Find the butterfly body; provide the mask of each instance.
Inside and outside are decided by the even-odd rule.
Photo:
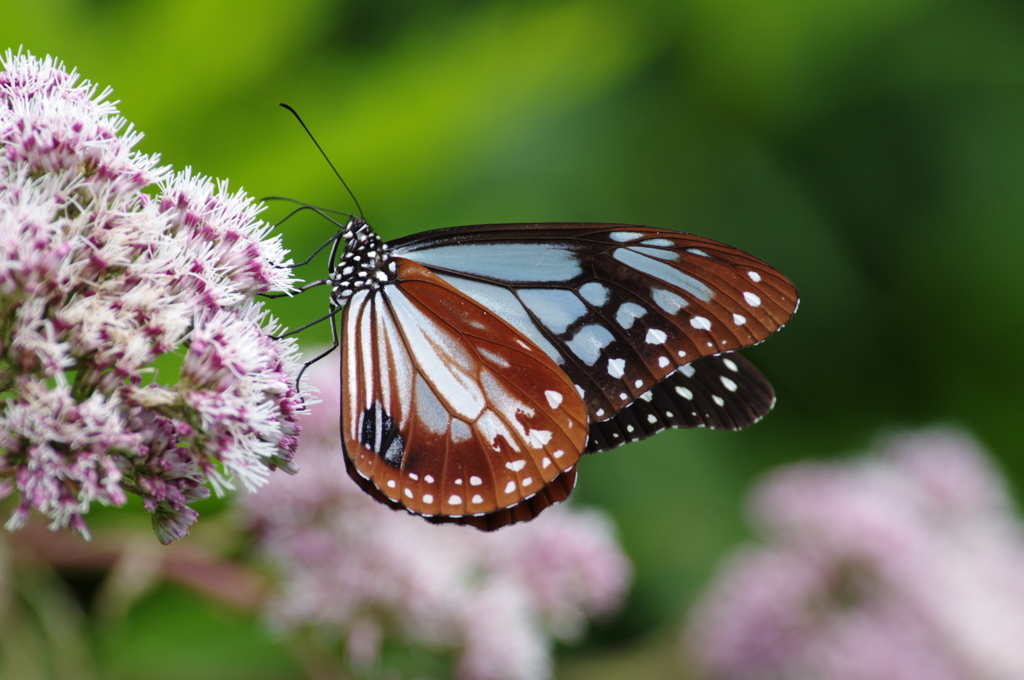
[[[353,218],[342,235],[347,249],[331,273],[332,305],[342,309],[342,437],[350,473],[363,489],[382,502],[438,522],[461,523],[491,529],[532,518],[550,504],[564,499],[573,488],[579,456],[641,439],[669,427],[741,428],[761,418],[775,403],[771,386],[754,366],[733,352],[764,340],[783,325],[797,309],[797,293],[791,282],[771,267],[739,250],[696,235],[629,225],[547,224],[489,225],[443,229],[384,243],[361,218]]]

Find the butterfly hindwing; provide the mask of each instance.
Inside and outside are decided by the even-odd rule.
[[[499,317],[456,290],[420,264],[396,257],[398,280],[376,288],[360,290],[350,297],[343,313],[342,436],[351,475],[376,498],[437,521],[500,524],[531,518],[548,504],[565,498],[575,478],[574,467],[587,440],[587,412],[572,382],[547,355]]]
[[[627,443],[647,438],[667,428],[704,428],[733,430],[742,429],[758,421],[772,409],[775,399],[774,391],[766,377],[750,362],[736,352],[699,359],[678,369],[654,385],[652,389],[607,420],[591,422],[587,452],[592,453],[611,449]]]

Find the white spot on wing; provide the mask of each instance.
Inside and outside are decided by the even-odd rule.
[[[616,242],[626,242],[638,239],[643,235],[636,232],[619,231],[609,232],[609,237]]]
[[[517,442],[526,436],[518,422],[515,423],[518,428],[520,437],[516,437],[504,420],[500,419],[495,411],[489,410],[478,419],[476,426],[477,431],[482,435],[483,441],[488,442],[494,451],[500,451],[502,447],[502,441],[515,452],[521,451]]]
[[[454,494],[449,497],[448,502],[449,505],[458,505],[462,503],[462,498],[458,495]]]
[[[702,250],[697,248],[687,248],[686,250],[691,253],[697,255],[701,257],[710,258],[708,254]]]
[[[429,504],[433,503],[434,498],[432,494],[424,494],[422,498],[423,502],[427,504]]]
[[[530,486],[533,482],[532,477],[527,477],[522,481],[521,485],[524,489]]]
[[[629,330],[634,324],[635,320],[640,318],[647,314],[647,310],[643,307],[633,302],[626,302],[620,305],[616,313],[616,322],[623,328]]]
[[[652,298],[658,306],[668,314],[676,314],[682,308],[687,307],[689,303],[682,297],[671,291],[659,288],[652,288]]]
[[[733,320],[736,325],[743,325],[746,321],[746,317],[736,313],[732,315]]]
[[[552,409],[557,409],[563,401],[563,395],[557,391],[551,390],[546,390],[544,394],[549,404]]]
[[[469,424],[462,420],[457,418],[452,420],[450,430],[450,438],[452,442],[457,444],[468,440],[473,436],[473,432]]]
[[[688,389],[684,387],[680,386],[676,386],[675,390],[679,395],[688,400],[693,400],[693,393]]]
[[[388,479],[387,484],[388,488],[392,488],[392,489],[396,488],[397,485],[396,480],[392,479]]]
[[[510,365],[506,359],[497,353],[482,347],[477,346],[476,349],[484,358],[494,365],[504,368],[508,368]]]
[[[509,481],[506,485],[504,489],[504,493],[509,494],[515,491],[516,487],[515,481]]]
[[[610,291],[605,285],[591,281],[580,287],[578,292],[583,299],[595,307],[603,306],[608,300],[610,296]]]
[[[662,368],[667,367],[670,363],[669,357],[662,356],[658,358],[658,366]]]
[[[752,270],[748,272],[748,276],[753,282],[757,283],[761,281],[762,279],[761,275],[757,272]]]
[[[479,504],[483,503],[484,499],[483,498],[480,494],[477,494],[472,497],[471,502],[474,504]]]
[[[725,388],[731,392],[737,391],[738,385],[732,380],[724,376],[720,376],[720,380]]]
[[[601,351],[613,341],[614,337],[608,329],[600,325],[592,324],[582,327],[566,344],[575,355],[588,366],[594,366],[599,358]]]
[[[738,372],[738,368],[737,364],[728,358],[722,358],[722,362],[730,371],[734,372]]]
[[[524,469],[526,465],[526,460],[522,459],[506,462],[505,467],[510,470],[514,472],[520,471]]]
[[[655,424],[657,421],[657,417],[653,414],[649,414],[647,418],[648,422],[651,424]]]
[[[538,449],[543,448],[552,438],[552,432],[547,430],[539,430],[531,429],[528,434],[529,440],[534,449]]]
[[[744,300],[752,307],[758,307],[761,305],[761,301],[760,297],[755,294],[748,291],[743,293]]]
[[[707,318],[700,316],[695,316],[690,319],[690,323],[692,327],[698,330],[711,330],[711,322]]]
[[[686,364],[679,369],[682,374],[689,378],[694,376],[695,372],[694,367],[690,364]]]
[[[613,358],[608,361],[607,373],[613,378],[620,378],[624,375],[625,369],[625,360],[621,358]]]
[[[483,483],[482,479],[478,476],[473,476],[469,477],[470,486],[479,486]]]
[[[664,343],[667,338],[667,334],[661,330],[652,328],[647,331],[645,340],[647,344],[652,344],[659,345]]]
[[[564,451],[562,450],[557,450],[552,454],[555,459],[559,459],[560,458],[564,455]]]
[[[712,395],[712,398],[715,403],[720,407],[724,406],[725,402],[723,398],[717,395]]]

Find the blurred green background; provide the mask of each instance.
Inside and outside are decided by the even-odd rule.
[[[584,461],[575,498],[611,512],[638,572],[625,615],[595,632],[582,647],[559,650],[559,678],[682,677],[677,640],[682,616],[720,558],[748,535],[741,502],[753,478],[782,462],[861,451],[882,431],[938,421],[963,425],[995,452],[1017,489],[1024,474],[1017,419],[1024,408],[1024,359],[1011,348],[1024,332],[1024,190],[1024,5],[1000,0],[667,0],[407,1],[33,0],[1,1],[0,46],[58,56],[97,84],[113,86],[123,115],[147,135],[140,148],[262,196],[276,194],[350,211],[351,201],[280,100],[298,109],[359,198],[367,217],[387,239],[450,225],[515,221],[600,221],[636,223],[695,232],[741,247],[775,265],[799,286],[803,305],[788,329],[748,354],[774,382],[779,404],[766,420],[742,434],[677,431]],[[180,591],[165,589],[147,599],[123,621],[94,631],[101,677],[280,678],[299,672],[261,626]],[[321,219],[297,219],[284,226],[285,244],[300,258],[332,233]],[[272,306],[288,326],[298,326],[326,312],[326,290]],[[320,326],[302,337],[309,347],[329,339]],[[287,209],[278,203],[265,215],[277,220]],[[318,278],[324,269],[312,264],[305,277]]]

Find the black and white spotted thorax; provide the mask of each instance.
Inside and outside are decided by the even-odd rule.
[[[395,281],[397,276],[397,265],[389,252],[389,246],[375,233],[367,222],[360,218],[352,218],[347,225],[341,237],[345,243],[345,252],[328,278],[332,288],[332,302],[341,307],[354,294],[361,290],[376,290],[388,283]]]

